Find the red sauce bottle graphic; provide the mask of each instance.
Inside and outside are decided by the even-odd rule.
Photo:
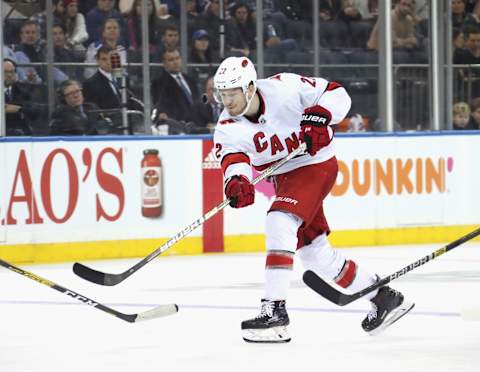
[[[162,213],[163,210],[162,164],[158,154],[158,150],[152,149],[147,149],[143,151],[144,156],[141,162],[141,176],[142,180],[141,184],[142,214],[145,217],[159,217]]]

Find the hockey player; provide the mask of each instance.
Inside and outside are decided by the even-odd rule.
[[[218,121],[214,135],[216,153],[221,163],[225,181],[225,196],[231,200],[230,205],[235,208],[247,207],[254,202],[255,191],[252,183],[252,166],[261,171],[299,146],[301,140],[306,143],[308,152],[289,161],[278,170],[272,178],[275,186],[276,197],[268,212],[266,220],[266,242],[265,291],[258,317],[241,322],[243,339],[248,342],[289,342],[290,338],[287,328],[289,321],[285,302],[293,266],[294,252],[298,254],[305,268],[333,281],[341,287],[356,292],[378,281],[377,276],[362,269],[354,262],[331,248],[327,238],[330,231],[323,209],[323,201],[333,187],[338,170],[333,141],[334,131],[332,127],[346,116],[351,106],[351,100],[347,92],[340,84],[319,78],[305,77],[289,73],[278,74],[268,79],[257,80],[256,69],[247,57],[229,57],[222,62],[214,77],[216,97],[225,107]],[[401,293],[386,286],[366,296],[371,302],[372,308],[361,324],[366,332],[377,332],[409,311],[414,305],[405,303]]]

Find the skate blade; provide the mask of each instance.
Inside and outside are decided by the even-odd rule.
[[[285,343],[290,341],[291,339],[286,326],[281,326],[277,327],[263,329],[246,329],[242,330],[242,334],[243,338],[246,342],[255,343]]]
[[[412,310],[415,305],[414,303],[403,302],[400,306],[393,310],[389,313],[384,321],[380,326],[373,330],[367,333],[372,336],[377,335],[382,332],[405,315],[411,310]]]

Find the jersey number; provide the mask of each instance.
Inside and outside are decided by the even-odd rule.
[[[220,153],[222,149],[222,145],[218,143],[217,143],[215,147],[216,147],[215,157],[216,156],[218,158],[220,158]]]
[[[314,79],[310,78],[308,78],[303,76],[300,79],[303,83],[307,83],[311,85],[313,87],[317,86],[316,85],[316,81]]]

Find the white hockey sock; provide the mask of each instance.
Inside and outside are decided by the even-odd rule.
[[[293,258],[298,240],[297,235],[298,229],[302,222],[298,217],[288,213],[277,211],[273,211],[268,214],[266,224],[266,239],[267,253],[265,271],[265,291],[264,298],[270,300],[285,300],[290,284],[291,275],[293,270]]]
[[[290,269],[265,269],[265,289],[264,298],[268,300],[281,300],[286,299],[288,290],[290,286],[291,275],[293,271]]]
[[[301,259],[305,269],[314,271],[317,275],[333,281],[337,284],[349,291],[356,292],[373,284],[376,280],[376,276],[358,267],[356,263],[350,260],[346,260],[344,256],[338,251],[332,249],[325,234],[321,234],[309,245],[305,246],[298,250],[298,254]],[[369,299],[376,296],[377,290],[365,296],[365,298]]]

